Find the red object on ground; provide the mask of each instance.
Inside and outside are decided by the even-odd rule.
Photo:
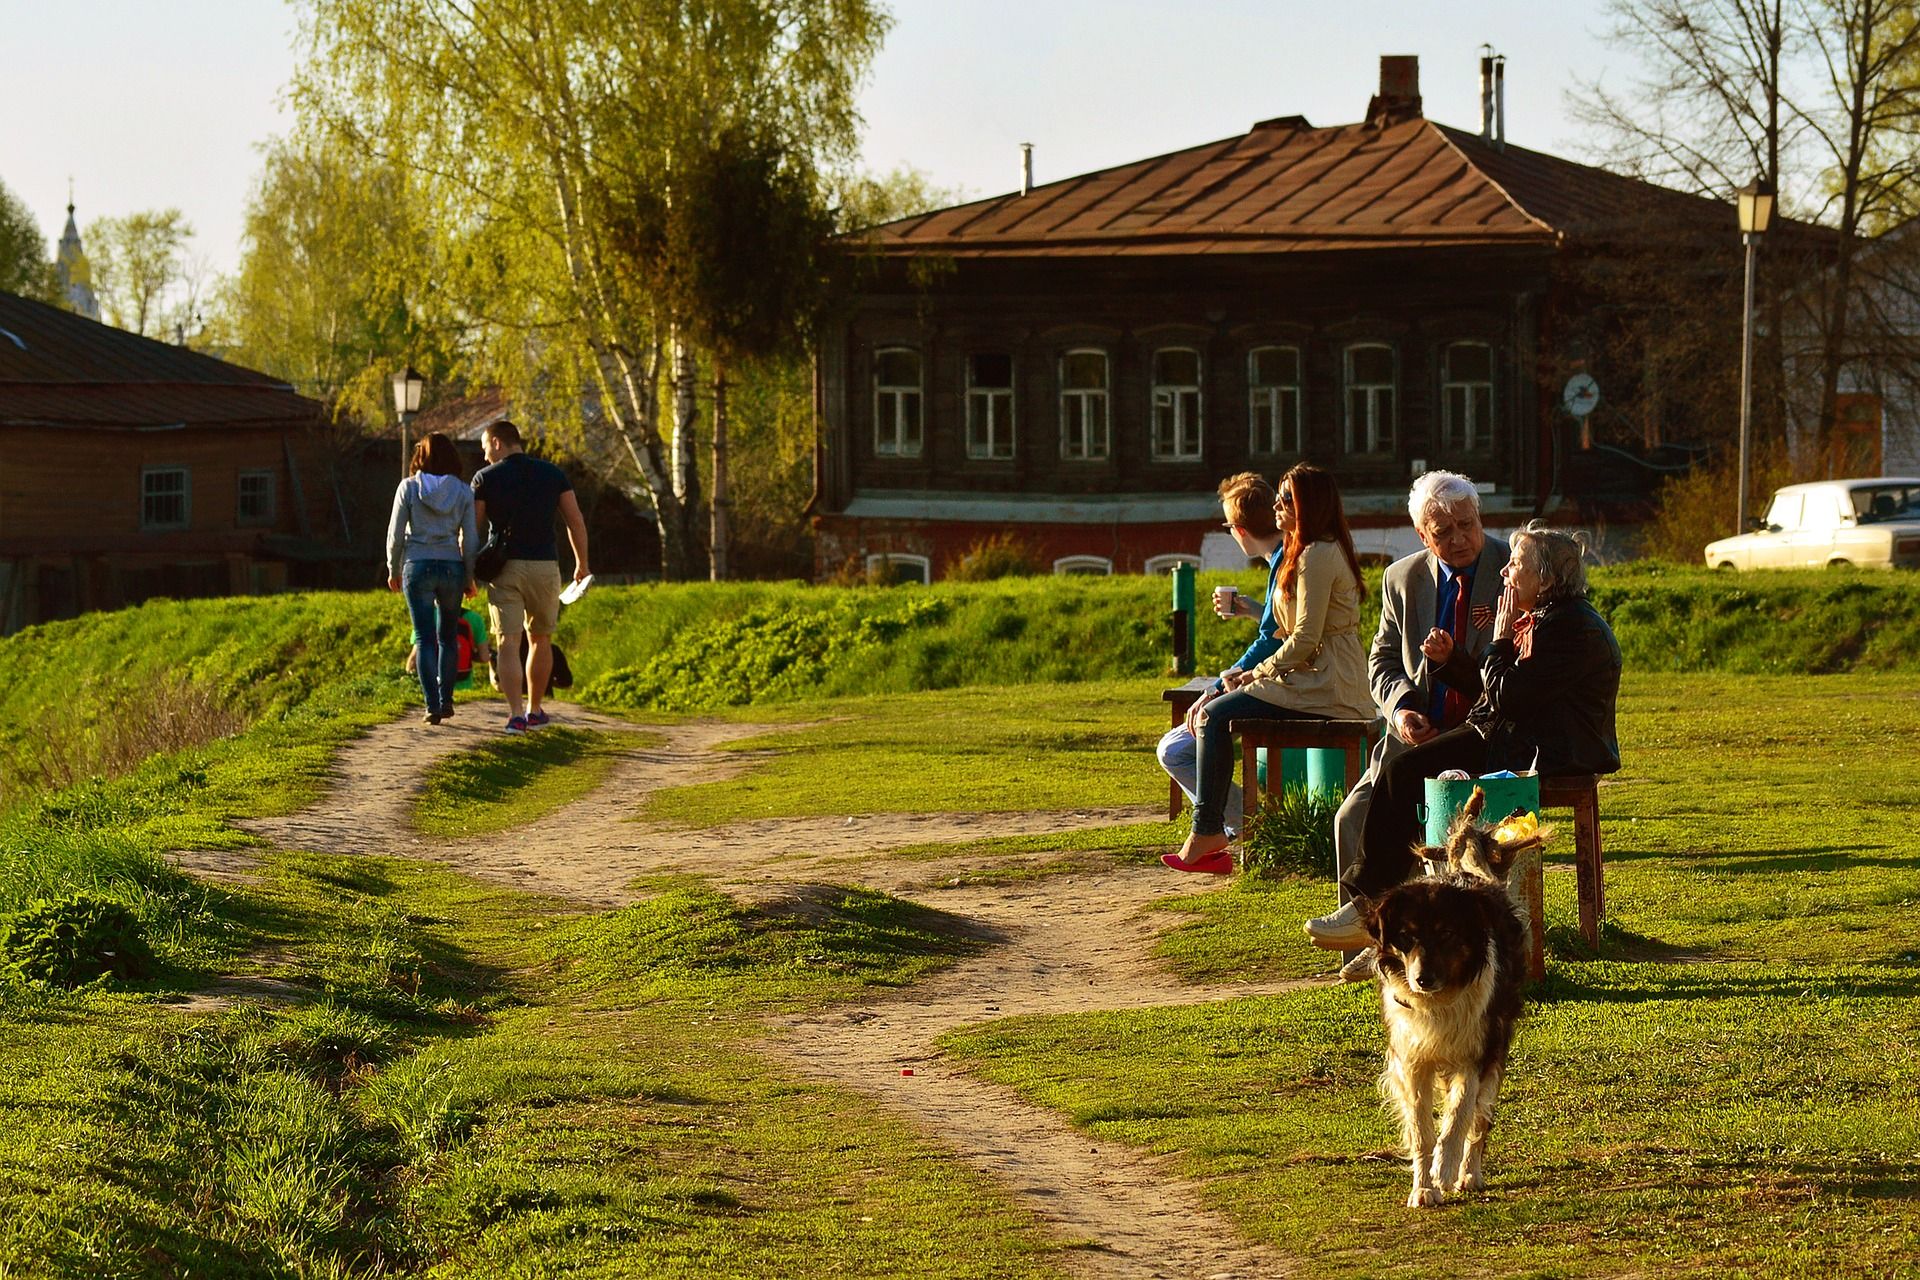
[[[910,1068],[905,1068],[901,1070],[901,1076],[914,1076],[914,1069]]]

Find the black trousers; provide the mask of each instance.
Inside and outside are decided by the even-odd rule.
[[[1418,863],[1411,850],[1423,842],[1423,826],[1418,812],[1425,799],[1425,780],[1455,768],[1476,776],[1483,771],[1487,758],[1487,742],[1470,725],[1463,725],[1400,753],[1389,761],[1378,776],[1362,828],[1360,858],[1342,877],[1342,882],[1356,897],[1377,898],[1412,875]]]

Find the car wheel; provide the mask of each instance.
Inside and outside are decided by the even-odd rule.
[[[1849,569],[1853,567],[1853,563],[1845,559],[1836,558],[1828,562],[1826,567],[1831,570],[1842,569]]]
[[[1734,571],[1736,567],[1733,562],[1723,560],[1713,566],[1715,572],[1729,572]]]

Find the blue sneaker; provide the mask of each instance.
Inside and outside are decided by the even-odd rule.
[[[550,723],[550,718],[545,711],[535,711],[528,714],[525,719],[527,728],[531,729],[545,726]]]
[[[530,728],[527,718],[523,716],[515,716],[509,719],[505,727],[505,732],[511,734],[524,733]]]

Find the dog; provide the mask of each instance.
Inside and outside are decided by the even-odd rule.
[[[1467,876],[1500,885],[1508,884],[1509,874],[1523,853],[1543,847],[1552,837],[1555,828],[1531,823],[1529,811],[1519,808],[1498,824],[1484,824],[1480,821],[1486,802],[1485,791],[1477,786],[1450,827],[1444,846],[1419,846],[1413,852],[1425,864],[1429,875]]]
[[[1455,825],[1445,849],[1431,851],[1450,860],[1448,871],[1409,881],[1360,906],[1360,918],[1376,949],[1376,971],[1387,1038],[1386,1065],[1379,1082],[1382,1094],[1397,1110],[1414,1180],[1407,1207],[1429,1207],[1482,1187],[1485,1147],[1521,1006],[1526,960],[1524,926],[1502,883],[1523,843],[1498,841],[1476,823],[1485,798],[1477,788],[1469,809]]]

